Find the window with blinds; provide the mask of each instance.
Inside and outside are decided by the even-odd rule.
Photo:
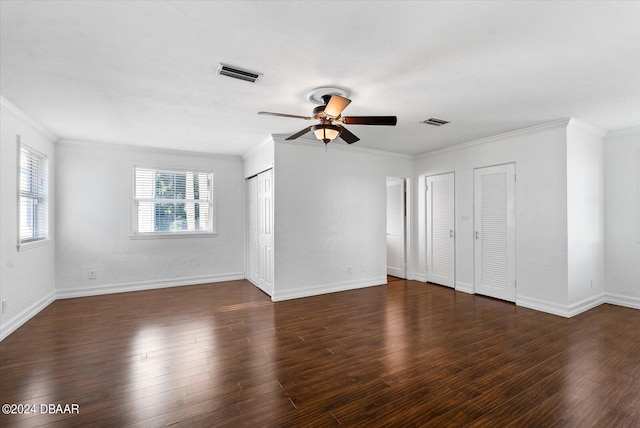
[[[214,223],[213,173],[200,171],[159,169],[136,166],[134,170],[134,196],[135,218],[134,235],[146,234],[201,233],[214,233]]]
[[[19,201],[18,205],[19,231],[19,246],[27,243],[46,239],[48,232],[48,215],[47,200],[48,186],[47,157],[23,144],[19,144]]]

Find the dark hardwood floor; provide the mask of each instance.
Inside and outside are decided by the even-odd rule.
[[[251,426],[297,427],[320,426],[393,426],[640,427],[640,310],[604,305],[568,320],[519,307],[512,304],[413,281],[394,280],[387,285],[275,303],[248,282],[240,281],[56,301],[0,343],[0,402],[41,405],[45,404],[78,404],[78,414],[42,415],[0,415],[1,426],[204,426]]]

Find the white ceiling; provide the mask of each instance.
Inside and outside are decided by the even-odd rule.
[[[309,125],[307,121],[256,115],[263,110],[310,116],[313,106],[304,95],[314,87],[336,85],[349,90],[352,101],[344,115],[398,115],[397,127],[349,126],[361,139],[357,146],[414,154],[572,116],[608,131],[640,126],[640,2],[589,1],[489,2],[329,1],[1,1],[0,93],[63,139],[123,143],[239,156],[267,139],[270,134],[291,134]],[[216,75],[220,62],[265,73],[257,85]],[[442,128],[419,123],[432,116],[452,122]]]

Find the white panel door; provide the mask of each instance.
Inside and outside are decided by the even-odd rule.
[[[387,274],[401,278],[406,278],[405,265],[405,180],[402,178],[387,178]]]
[[[455,223],[454,200],[454,173],[450,173],[426,178],[427,189],[426,198],[427,226],[427,281],[451,287],[455,287],[455,232],[454,227]]]
[[[474,179],[474,198],[475,280],[475,292],[481,294],[505,300],[514,302],[516,295],[515,272],[515,164],[507,164],[498,166],[476,169]]]
[[[261,173],[257,176],[258,180],[258,286],[269,295],[273,295],[273,268],[274,264],[273,251],[273,179],[272,169]]]
[[[259,281],[258,266],[259,249],[258,244],[258,178],[257,176],[247,180],[247,192],[248,198],[247,202],[248,218],[248,279],[255,284],[258,285]]]

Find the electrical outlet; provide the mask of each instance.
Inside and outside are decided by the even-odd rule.
[[[352,266],[348,266],[348,274],[352,274]]]
[[[96,271],[94,270],[89,270],[88,273],[88,279],[96,279]]]
[[[1,305],[1,312],[4,313],[6,312],[8,305],[8,301],[5,299],[3,299]]]

